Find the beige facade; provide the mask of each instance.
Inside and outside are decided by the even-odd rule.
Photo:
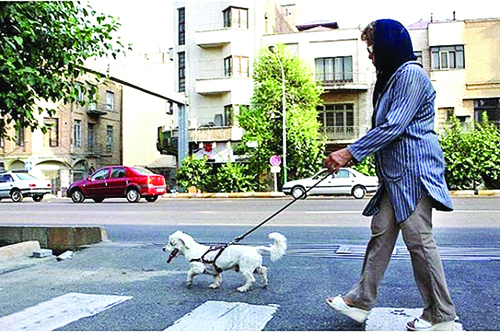
[[[40,129],[32,132],[27,129],[16,132],[11,128],[10,134],[14,140],[4,140],[0,148],[0,160],[5,170],[29,170],[34,176],[51,181],[54,195],[62,195],[71,182],[85,177],[93,171],[102,166],[113,164],[120,164],[122,160],[122,133],[121,129],[122,109],[122,87],[109,82],[98,86],[98,94],[96,103],[91,103],[83,107],[76,103],[55,106],[57,111],[50,119],[46,113],[38,116],[39,123],[46,126],[48,130],[44,135]]]
[[[265,45],[284,44],[289,50],[308,63],[315,78],[321,85],[324,91],[322,95],[323,104],[317,107],[319,120],[322,125],[321,130],[327,139],[327,152],[348,145],[363,135],[370,129],[371,123],[372,106],[371,99],[375,77],[375,71],[367,52],[365,43],[361,41],[359,29],[329,29],[324,27],[320,29],[311,29],[295,33],[266,35],[262,38]]]
[[[176,168],[176,157],[171,155],[162,155],[157,148],[158,125],[162,125],[166,128],[172,128],[174,124],[170,103],[166,100],[125,85],[123,91],[123,165],[146,167],[153,171],[164,175],[168,178],[170,171]],[[172,91],[173,63],[168,53],[155,53],[139,55],[132,58],[127,58],[127,63],[117,67],[113,73],[122,79],[135,84],[152,92],[168,96]]]
[[[490,119],[500,125],[500,18],[457,21],[426,22],[415,25],[409,28],[415,50],[421,54],[424,67],[429,74],[437,93],[436,100],[436,129],[441,130],[452,114],[456,116],[465,124],[469,122],[480,120],[482,112],[487,112]]]

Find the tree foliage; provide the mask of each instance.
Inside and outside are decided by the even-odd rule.
[[[242,142],[238,153],[249,153],[251,166],[254,171],[268,169],[269,159],[272,155],[282,155],[283,149],[282,74],[280,65],[277,58],[280,58],[284,70],[286,99],[285,110],[286,122],[287,160],[287,171],[289,179],[299,178],[308,176],[317,171],[323,161],[324,139],[319,137],[319,126],[316,107],[319,103],[322,90],[315,82],[312,69],[296,56],[287,51],[283,45],[278,45],[274,54],[264,48],[259,51],[259,55],[253,65],[254,92],[249,109],[240,110],[238,118],[239,124],[244,131]],[[247,142],[258,142],[258,148],[247,148]]]
[[[458,190],[471,189],[481,184],[488,188],[500,188],[500,129],[490,122],[485,115],[480,123],[472,123],[464,130],[459,120],[454,116],[439,138],[441,146],[443,150],[446,167],[445,175],[449,188]]]
[[[79,2],[67,1],[38,1],[12,2],[0,2],[0,114],[0,138],[7,135],[6,129],[12,125],[16,128],[29,128],[33,131],[39,126],[35,113],[41,113],[45,110],[50,115],[56,113],[54,109],[45,109],[39,105],[39,101],[57,102],[61,101],[65,103],[77,101],[79,92],[90,88],[89,95],[96,94],[96,88],[76,81],[84,72],[82,67],[87,59],[108,56],[115,57],[125,49],[119,38],[114,39],[113,35],[121,25],[111,16],[96,13],[90,6],[82,6]]]

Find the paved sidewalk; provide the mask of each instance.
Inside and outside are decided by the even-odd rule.
[[[246,192],[244,193],[238,192],[236,193],[169,193],[162,196],[164,198],[285,198],[290,197],[281,192]],[[454,190],[449,192],[452,197],[500,197],[500,190],[479,190],[476,192],[473,190]],[[374,194],[367,194],[368,198]]]

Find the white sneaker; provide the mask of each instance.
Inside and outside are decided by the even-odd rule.
[[[331,300],[328,297],[326,300],[327,305],[339,312],[343,314],[360,323],[364,323],[368,316],[371,311],[364,310],[359,308],[353,307],[348,306],[344,301],[341,295],[339,295]]]
[[[433,324],[427,321],[420,318],[415,318],[414,320],[407,323],[406,326],[407,330],[412,331],[453,331],[454,325],[454,321],[449,321],[437,323],[433,325]]]

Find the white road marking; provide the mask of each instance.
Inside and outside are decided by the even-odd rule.
[[[404,308],[373,308],[371,311],[365,323],[365,331],[407,331],[406,327],[406,323],[418,317],[422,314],[423,310],[422,308],[403,309]],[[463,331],[463,326],[459,322],[455,322],[453,331]]]
[[[92,316],[96,314],[132,298],[128,296],[95,295],[91,294],[71,293],[67,294],[39,304],[16,313],[0,318],[0,332],[7,331],[51,331],[66,325],[81,318]]]
[[[359,210],[355,211],[305,211],[306,214],[359,214],[363,211],[362,210]],[[446,214],[461,213],[500,213],[500,210],[455,210],[450,212],[446,212]]]
[[[270,305],[266,306],[260,305],[254,305],[238,302],[208,301],[206,302],[175,322],[172,326],[168,327],[165,331],[261,331],[276,311],[279,305]]]

